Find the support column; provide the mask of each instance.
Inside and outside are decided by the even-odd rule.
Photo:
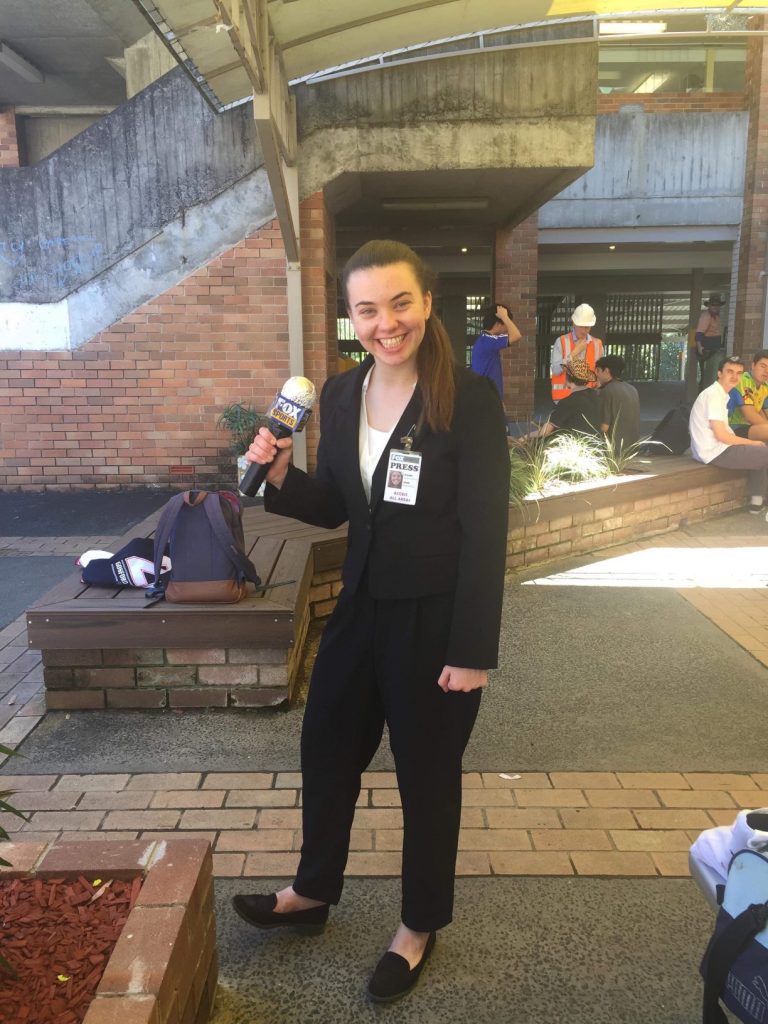
[[[494,279],[492,300],[508,305],[513,313],[515,321],[523,335],[523,339],[501,355],[504,381],[504,400],[508,418],[529,423],[533,415],[536,348],[536,322],[538,255],[538,218],[535,214],[513,228],[498,228],[496,235]]]
[[[13,107],[0,108],[0,168],[16,168],[20,166],[19,147],[17,133],[15,111]]]
[[[695,337],[696,329],[702,310],[703,286],[704,271],[700,268],[692,270],[689,315],[689,325],[686,368],[685,369],[685,395],[687,403],[692,404],[698,394],[698,363]]]
[[[768,258],[768,78],[768,49],[764,44],[763,37],[748,41],[746,76],[746,87],[749,98],[749,123],[744,190],[744,201],[739,258],[739,279],[736,300],[735,334],[731,340],[733,350],[740,355],[749,355],[763,346],[766,306],[766,273]],[[762,18],[750,19],[750,27],[762,29]]]
[[[335,240],[334,224],[321,190],[305,198],[300,205],[301,293],[303,312],[304,373],[314,384],[319,394],[326,379],[337,372]],[[307,429],[307,460],[310,468],[314,467],[319,436],[319,418],[316,411]]]
[[[304,337],[301,263],[299,259],[294,260],[288,259],[286,266],[286,288],[289,343],[288,342],[290,376],[305,376],[304,353]],[[285,179],[287,200],[289,204],[291,218],[294,224],[299,222],[300,210],[297,170],[295,166],[285,168]],[[308,469],[306,431],[302,431],[294,436],[294,464],[299,468],[304,470]]]

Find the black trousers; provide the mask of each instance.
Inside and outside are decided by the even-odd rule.
[[[381,742],[384,723],[388,725],[403,810],[404,839],[402,863],[402,921],[415,931],[432,931],[448,924],[452,917],[455,868],[461,808],[461,760],[478,711],[481,691],[444,693],[436,683],[445,663],[453,600],[452,594],[379,602],[362,593],[349,597],[342,592],[337,606],[325,628],[313,672],[301,739],[301,763],[303,775],[303,846],[294,888],[300,895],[336,904],[340,899],[352,825],[363,773]]]

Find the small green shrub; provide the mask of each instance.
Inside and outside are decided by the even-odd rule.
[[[217,426],[230,431],[232,442],[230,448],[234,455],[244,455],[248,449],[260,426],[268,425],[268,417],[260,413],[252,405],[241,403],[233,403],[224,408],[217,420]]]

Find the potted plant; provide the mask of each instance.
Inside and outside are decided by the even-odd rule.
[[[249,465],[245,458],[245,454],[260,426],[268,425],[268,417],[258,412],[252,405],[240,402],[236,402],[226,406],[218,417],[217,426],[228,430],[231,436],[231,443],[229,449],[236,457],[238,486]]]

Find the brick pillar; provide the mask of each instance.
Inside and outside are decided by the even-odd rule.
[[[333,219],[326,205],[322,191],[317,191],[300,203],[300,228],[305,375],[314,382],[318,395],[326,378],[336,372],[337,355],[336,334],[336,301],[335,234]],[[307,429],[307,450],[309,467],[314,469],[319,433],[319,417],[315,413]]]
[[[14,107],[0,108],[0,168],[12,168],[20,166],[19,151]]]
[[[537,280],[538,264],[538,236],[537,215],[535,214],[512,229],[500,228],[496,234],[493,298],[509,306],[513,312],[515,321],[524,337],[501,356],[504,376],[504,400],[508,418],[529,422],[533,415],[536,335]]]
[[[761,37],[748,42],[746,73],[746,87],[749,100],[749,129],[748,133],[742,222],[733,344],[734,350],[741,354],[750,354],[763,347],[766,278],[761,276],[768,260],[768,51]],[[750,27],[762,28],[762,19],[750,19]]]

